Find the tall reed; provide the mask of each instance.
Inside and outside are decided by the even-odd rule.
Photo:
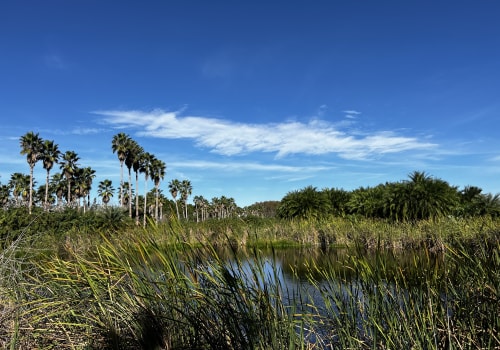
[[[141,237],[128,241],[113,240],[103,237],[103,243],[96,246],[95,251],[86,255],[71,250],[65,258],[53,256],[37,263],[37,273],[29,276],[18,288],[24,299],[21,309],[23,326],[23,341],[39,348],[102,349],[271,349],[290,349],[302,347],[304,343],[296,331],[299,323],[284,298],[287,294],[280,284],[277,269],[261,258],[256,250],[252,256],[253,264],[242,264],[240,259],[222,260],[210,244],[196,250],[187,245],[159,245],[152,236],[145,232]]]
[[[404,269],[394,270],[388,268],[382,258],[377,259],[376,264],[372,264],[362,256],[354,255],[348,264],[349,269],[318,269],[312,266],[311,282],[321,294],[321,302],[315,303],[318,310],[317,335],[329,348],[348,349],[492,349],[500,347],[500,268],[499,247],[498,242],[494,247],[483,245],[472,254],[467,247],[449,248],[439,260],[432,255],[415,256],[416,275],[409,275]]]

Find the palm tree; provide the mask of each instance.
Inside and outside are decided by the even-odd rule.
[[[187,202],[188,198],[192,193],[192,186],[190,181],[188,180],[183,180],[180,187],[181,199],[183,201],[184,209],[184,217],[187,221],[188,215],[188,209]]]
[[[459,200],[459,193],[456,188],[449,185],[446,181],[434,178],[428,175],[424,172],[415,171],[409,175],[411,181],[408,182],[409,188],[409,220],[433,219],[439,216],[447,215],[453,212],[457,207]]]
[[[142,167],[145,160],[144,154],[145,155],[144,149],[140,146],[138,144],[136,150],[135,148],[135,153],[133,162],[132,167],[135,173],[135,187],[136,191],[135,196],[135,209],[136,225],[139,225],[139,188],[138,190],[139,182],[139,173]]]
[[[281,217],[290,219],[294,218],[305,219],[317,219],[322,217],[327,213],[331,212],[331,204],[326,194],[327,193],[317,191],[316,187],[309,186],[301,190],[289,192],[282,200],[279,208],[278,209],[278,215]]]
[[[73,151],[66,151],[63,156],[60,165],[60,169],[62,170],[63,174],[67,181],[67,204],[69,205],[72,199],[71,196],[71,184],[78,165],[77,163],[80,159],[77,154]]]
[[[481,210],[481,201],[483,194],[481,193],[482,189],[478,187],[474,186],[467,186],[460,192],[461,212],[462,216],[473,216],[478,215]]]
[[[200,220],[200,216],[201,216],[201,220],[203,220],[203,212],[202,207],[203,209],[203,203],[204,199],[203,196],[198,195],[194,197],[193,200],[195,207],[196,218],[196,222],[199,222]],[[200,214],[201,211],[201,215]]]
[[[107,207],[107,205],[114,193],[114,189],[112,185],[112,181],[108,179],[105,179],[99,183],[98,190],[98,195],[101,197],[105,207]]]
[[[128,206],[131,202],[131,198],[129,195],[131,188],[130,184],[128,181],[123,183],[123,204],[124,206]]]
[[[129,217],[132,217],[132,188],[131,184],[132,184],[131,172],[132,168],[136,162],[141,152],[143,151],[141,146],[134,140],[130,139],[128,144],[126,156],[125,160],[125,164],[128,169],[129,186],[128,190],[129,202],[128,200],[129,212]],[[136,190],[137,193],[137,187]]]
[[[31,131],[24,135],[20,138],[21,152],[22,155],[26,155],[27,162],[30,168],[30,174],[29,197],[29,204],[28,206],[29,210],[29,214],[31,214],[33,194],[33,175],[34,167],[37,161],[40,160],[40,156],[42,152],[43,139],[38,134]]]
[[[50,183],[51,186],[56,195],[57,201],[57,206],[59,206],[62,204],[62,200],[64,193],[64,192],[67,187],[66,181],[62,173],[56,173],[52,175],[52,177]]]
[[[20,173],[12,173],[9,182],[9,186],[12,191],[15,201],[15,205],[19,205],[22,199],[26,197],[29,191],[30,181],[30,176]]]
[[[141,157],[141,163],[140,165],[139,172],[144,173],[145,177],[144,188],[144,201],[143,220],[143,224],[144,228],[146,224],[147,206],[147,195],[148,191],[147,188],[147,184],[149,177],[152,172],[152,165],[155,159],[155,157],[151,154],[147,152],[144,152]]]
[[[120,205],[123,206],[123,165],[127,156],[129,145],[131,139],[128,134],[123,133],[119,133],[113,136],[112,143],[112,149],[113,153],[117,153],[117,156],[120,162],[121,169],[120,190]]]
[[[87,206],[90,206],[90,193],[92,182],[95,177],[95,171],[90,167],[83,168],[77,169],[75,179],[75,186],[77,190],[77,195],[83,199],[83,209],[85,214]]]
[[[156,158],[152,164],[152,168],[151,177],[154,182],[156,191],[156,197],[155,216],[155,220],[158,221],[159,198],[159,189],[160,181],[164,179],[165,174],[166,170],[166,164],[161,160],[157,159]]]
[[[175,179],[171,180],[168,186],[169,186],[169,191],[172,196],[173,199],[176,207],[176,211],[178,220],[180,220],[180,218],[178,206],[177,199],[176,199],[181,187],[181,183],[178,179]]]
[[[490,216],[496,218],[500,216],[500,193],[498,193],[494,195],[490,193],[486,194],[481,194],[480,199],[480,205],[481,209],[479,213],[479,215],[481,215],[486,216],[484,215]]]
[[[49,184],[49,180],[50,172],[53,167],[54,163],[58,163],[61,153],[59,150],[58,145],[54,143],[54,141],[49,140],[45,140],[43,144],[41,159],[42,160],[44,169],[46,169],[46,174],[45,195],[44,206],[46,211],[48,208],[48,200]]]
[[[10,193],[10,189],[8,185],[0,185],[0,205],[3,207],[5,207],[9,201]]]

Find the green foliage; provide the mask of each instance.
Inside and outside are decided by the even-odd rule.
[[[161,225],[156,223],[147,231],[126,226],[125,231],[101,233],[89,230],[64,232],[65,240],[58,240],[64,254],[39,250],[48,243],[38,233],[29,238],[27,229],[0,256],[0,295],[4,312],[0,318],[0,340],[8,339],[12,348],[107,349],[301,349],[444,348],[494,348],[499,346],[500,307],[500,233],[498,221],[490,218],[463,220],[420,221],[415,224],[367,219],[359,220],[335,219],[332,224],[315,220],[280,221],[253,217],[247,221],[232,219],[206,221],[201,228],[225,231],[219,242],[232,246],[231,236],[253,229],[258,236],[277,237],[279,229],[289,236],[353,235],[358,249],[344,251],[342,261],[334,260],[332,268],[315,262],[326,257],[317,250],[304,249],[311,264],[298,267],[292,257],[274,252],[271,260],[263,259],[259,251],[226,249],[223,254],[211,244],[213,238],[204,236],[208,241],[199,242],[196,249],[186,241],[188,229],[194,229],[196,225],[174,220]],[[445,256],[424,250],[411,261],[389,264],[387,254],[367,253],[362,242],[376,240],[384,247],[387,241],[403,234],[428,242],[431,238],[445,241]],[[294,271],[311,282],[307,288],[290,290],[283,288],[281,270]],[[84,215],[75,210],[59,213],[69,221],[74,220],[80,228],[85,218],[94,223],[98,216]],[[109,213],[109,219],[125,214],[118,210]]]
[[[246,216],[250,216],[263,217],[268,218],[277,216],[277,210],[281,203],[280,201],[265,201],[263,202],[258,202],[244,208],[243,211]]]
[[[0,210],[0,247],[6,247],[22,233],[27,237],[37,237],[52,236],[60,239],[70,232],[76,231],[82,234],[89,234],[94,235],[99,232],[105,234],[111,231],[123,230],[131,225],[131,220],[124,213],[122,209],[112,207],[101,210],[91,210],[84,213],[80,210],[71,208],[66,208],[60,211],[46,212],[39,208],[34,208],[32,215],[29,215],[27,207],[20,207],[7,210]]]
[[[24,315],[19,321],[22,326],[31,325],[35,331],[24,330],[18,337],[18,344],[22,341],[36,348],[119,349],[293,349],[302,343],[294,328],[298,322],[282,301],[283,294],[275,266],[270,268],[276,275],[269,277],[257,252],[252,257],[255,263],[250,266],[239,264],[237,259],[233,264],[223,261],[210,245],[196,250],[171,247],[167,249],[159,246],[150,235],[125,240],[105,238],[89,252],[70,251],[69,259],[49,257],[32,265],[35,273],[21,280],[17,286],[19,311]]]
[[[388,219],[392,221],[415,222],[421,220],[435,220],[439,218],[450,216],[462,217],[481,216],[500,217],[500,195],[482,194],[481,189],[474,187],[467,187],[460,193],[456,187],[449,185],[446,181],[434,178],[423,172],[415,171],[409,175],[409,180],[383,184],[373,187],[361,187],[350,192],[340,189],[324,189],[318,192],[315,187],[309,186],[301,190],[289,192],[282,200],[277,212],[278,217],[289,219],[319,219],[333,216],[342,217],[351,216],[356,217]]]
[[[500,347],[500,289],[500,258],[498,254],[499,242],[487,249],[477,249],[472,255],[464,245],[448,251],[437,259],[432,255],[417,256],[413,262],[416,267],[413,274],[402,268],[393,269],[387,264],[383,255],[376,255],[373,260],[365,255],[353,255],[344,268],[311,266],[310,282],[321,295],[322,303],[316,303],[316,332],[327,348],[344,349],[490,349]]]
[[[327,216],[331,209],[331,204],[327,196],[324,192],[319,192],[315,187],[309,186],[304,189],[290,192],[282,199],[280,207],[278,209],[278,216],[282,218],[291,219],[318,219]]]

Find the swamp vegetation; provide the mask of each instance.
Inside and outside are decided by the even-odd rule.
[[[119,208],[84,213],[72,209],[51,213],[35,210],[31,217],[23,207],[1,213],[3,246],[0,258],[0,346],[7,349],[350,349],[492,349],[500,348],[500,220],[490,216],[465,218],[444,217],[410,223],[354,217],[321,219],[233,218],[196,223],[176,220],[175,216],[161,223],[150,222],[146,228],[139,227]],[[301,247],[302,259],[293,258],[289,247]]]

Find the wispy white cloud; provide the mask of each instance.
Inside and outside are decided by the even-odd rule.
[[[344,159],[364,159],[375,155],[433,148],[437,145],[414,137],[401,136],[389,131],[374,132],[366,135],[352,134],[347,131],[343,131],[333,124],[319,119],[315,119],[308,122],[289,121],[280,123],[257,124],[236,122],[220,119],[197,116],[182,116],[180,112],[168,112],[161,110],[154,110],[150,112],[110,110],[93,112],[103,117],[104,122],[119,128],[135,128],[140,136],[146,136],[173,139],[193,139],[198,146],[208,148],[213,152],[228,156],[233,155],[260,152],[276,153],[277,157],[293,154],[322,155],[329,154],[337,154]]]
[[[297,173],[325,171],[333,169],[333,167],[327,166],[293,166],[274,164],[265,164],[254,162],[219,162],[205,161],[185,161],[171,162],[170,165],[177,168],[184,168],[207,169],[219,170],[219,169],[235,171],[260,171],[267,172],[267,171],[275,173],[279,172],[282,173]]]
[[[346,110],[342,111],[342,112],[348,115],[358,115],[362,114],[361,112],[354,110]]]

